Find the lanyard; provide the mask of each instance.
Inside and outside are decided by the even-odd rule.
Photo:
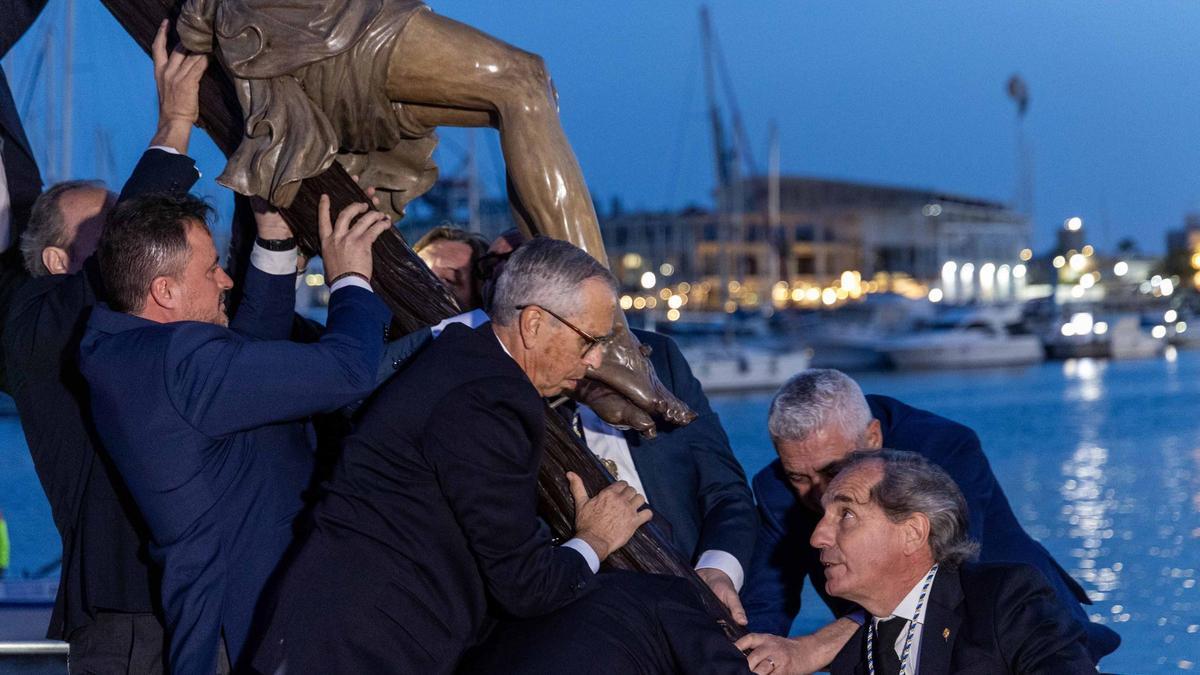
[[[900,675],[907,675],[907,665],[915,632],[916,624],[934,577],[938,569],[938,565],[936,563],[931,569],[924,580],[915,610],[914,615],[909,621],[903,648],[900,658]],[[875,675],[874,653],[873,649],[876,631],[876,622],[872,620],[867,631],[867,654],[868,670],[870,675]]]

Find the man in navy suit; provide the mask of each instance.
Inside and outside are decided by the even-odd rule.
[[[917,452],[953,477],[969,505],[969,535],[981,544],[981,561],[1023,562],[1037,568],[1088,638],[1087,646],[1095,662],[1119,646],[1120,637],[1108,627],[1090,622],[1080,603],[1091,603],[1082,589],[1045,549],[1022,529],[989,465],[975,433],[967,427],[884,396],[866,396],[852,379],[836,370],[809,370],[796,375],[777,393],[770,410],[769,430],[780,458],[755,475],[753,484],[761,520],[754,558],[742,598],[750,619],[751,631],[785,637],[797,613],[806,576],[839,618],[812,635],[789,639],[764,635],[750,641],[772,641],[796,654],[796,660],[811,671],[825,666],[861,625],[854,604],[832,597],[826,588],[825,568],[809,539],[822,514],[821,497],[828,481],[825,469],[854,450],[887,448]]]
[[[1008,563],[971,564],[979,545],[969,538],[966,502],[951,476],[916,453],[888,450],[854,453],[832,470],[835,474],[822,498],[824,513],[811,538],[826,571],[825,591],[863,607],[868,616],[834,660],[829,671],[835,675],[919,673],[923,675],[968,672],[1062,675],[1087,675],[1095,672],[1081,626],[1069,616],[1042,574],[1029,565]],[[787,654],[764,644],[749,653],[750,663],[757,673],[793,672]]]
[[[753,554],[757,522],[752,495],[743,469],[733,455],[727,435],[682,353],[672,339],[654,332],[634,330],[640,342],[653,350],[649,358],[661,382],[698,415],[697,419],[682,427],[660,421],[656,437],[644,438],[634,430],[619,430],[603,421],[592,410],[580,405],[580,420],[587,445],[618,479],[626,480],[643,494],[657,515],[665,521],[669,531],[665,533],[681,555],[691,562],[710,588],[729,609],[734,619],[745,625],[746,617],[738,596]]]
[[[163,672],[164,637],[157,598],[157,578],[145,550],[148,538],[143,521],[110,461],[99,449],[85,411],[86,387],[78,371],[77,356],[86,316],[104,293],[94,252],[104,221],[118,197],[96,182],[74,181],[55,185],[39,197],[16,250],[23,254],[30,278],[13,297],[2,341],[8,390],[15,400],[32,459],[62,541],[62,566],[59,586],[47,637],[69,641],[73,671]],[[159,191],[186,193],[199,176],[187,154],[204,58],[166,54],[164,27],[154,45],[155,78],[160,94],[160,115],[155,136],[121,192],[121,199]]]
[[[176,673],[214,673],[223,662],[221,651],[236,665],[260,593],[292,538],[292,521],[302,507],[301,495],[313,469],[312,445],[303,418],[357,401],[373,388],[390,314],[370,288],[371,244],[391,223],[364,203],[345,208],[331,224],[327,197],[320,199],[319,225],[325,268],[332,281],[327,332],[314,344],[288,342],[293,317],[296,245],[281,217],[260,209],[256,242],[244,284],[244,297],[232,322],[224,315],[223,296],[233,285],[221,266],[206,223],[209,207],[192,196],[154,195],[126,201],[115,209],[100,240],[99,261],[109,304],[94,308],[80,349],[81,369],[88,386],[92,416],[98,435],[150,528],[152,558],[162,569],[161,595],[169,641],[169,669]]]
[[[593,257],[566,242],[536,238],[512,256],[498,282],[489,322],[473,329],[454,323],[398,372],[369,401],[314,514],[314,526],[283,573],[274,604],[263,615],[266,628],[251,662],[261,673],[450,673],[468,648],[481,642],[497,617],[536,617],[566,606],[592,589],[600,562],[625,543],[651,515],[639,494],[620,481],[589,497],[577,475],[568,474],[575,503],[575,537],[556,547],[537,515],[537,479],[544,439],[546,398],[574,388],[589,368],[598,364],[616,312],[615,280]]]

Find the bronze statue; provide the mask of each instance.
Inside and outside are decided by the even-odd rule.
[[[437,15],[418,0],[290,0],[186,0],[176,27],[185,47],[199,53],[215,52],[234,82],[245,119],[245,136],[217,181],[241,194],[262,196],[278,207],[290,206],[302,180],[322,173],[336,160],[384,197],[382,206],[396,217],[437,179],[432,156],[438,126],[489,126],[499,129],[514,216],[524,231],[570,241],[608,265],[590,194],[559,120],[556,94],[542,59],[456,21]],[[604,365],[591,375],[633,403],[639,411],[595,385],[581,391],[605,418],[653,434],[652,412],[675,424],[688,424],[695,415],[659,383],[622,314],[614,327],[617,335]]]

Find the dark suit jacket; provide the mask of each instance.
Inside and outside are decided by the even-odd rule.
[[[43,276],[29,281],[14,297],[1,344],[9,382],[34,464],[63,544],[61,580],[47,637],[68,640],[71,632],[87,623],[97,610],[128,612],[157,612],[157,581],[152,575],[145,547],[148,537],[145,526],[110,461],[97,448],[84,403],[87,389],[77,369],[78,347],[89,312],[104,297],[94,256],[76,274]],[[122,192],[122,198],[158,191],[186,192],[198,177],[191,158],[150,149],[142,157]]]
[[[99,305],[93,310],[81,347],[81,371],[87,381],[97,432],[150,528],[152,557],[162,568],[162,601],[170,643],[168,664],[175,673],[214,673],[220,640],[223,633],[232,661],[239,657],[260,592],[292,539],[292,521],[303,505],[301,497],[313,467],[313,452],[305,418],[355,401],[371,391],[390,315],[380,298],[357,286],[340,289],[331,296],[327,332],[316,344],[289,342],[295,294],[293,274],[271,275],[253,268],[246,274],[244,299],[229,328],[198,322],[155,323]]]
[[[284,574],[276,605],[266,613],[268,627],[253,662],[254,670],[272,674],[286,662],[287,672],[354,673],[388,672],[433,674],[451,672],[465,650],[476,643],[490,613],[519,617],[538,616],[562,607],[587,591],[594,577],[580,553],[551,545],[549,532],[537,517],[536,480],[542,453],[545,405],[517,363],[507,356],[488,323],[474,330],[453,324],[379,389],[364,409],[356,432],[345,442],[340,462],[315,513],[315,527]]]
[[[706,550],[720,550],[733,555],[746,571],[750,566],[757,524],[752,495],[743,469],[733,454],[726,433],[686,360],[673,340],[657,333],[635,330],[638,339],[653,349],[650,359],[657,375],[664,385],[698,414],[698,418],[683,428],[660,422],[658,435],[653,439],[643,439],[635,430],[624,433],[648,502],[656,515],[665,518],[670,525],[670,538],[680,553],[693,563]]]
[[[679,673],[749,673],[747,659],[733,645],[716,622],[709,617],[690,583],[677,577],[607,570],[596,577],[595,589],[581,599],[543,617],[501,622],[483,645],[467,655],[459,672],[477,675],[541,675],[547,673],[571,673],[575,675],[673,675]]]
[[[998,674],[1093,675],[1097,671],[1084,644],[1085,637],[1079,624],[1071,619],[1040,572],[1027,565],[1001,564],[968,564],[957,570],[946,568],[939,569],[930,593],[921,640],[918,671],[921,675],[964,674],[994,675]],[[865,657],[866,623],[843,648],[830,666],[831,675],[865,675],[868,671]]]
[[[1089,633],[1089,648],[1096,660],[1119,646],[1119,636],[1105,626],[1090,623],[1080,603],[1090,603],[1082,587],[1021,527],[981,448],[977,435],[965,426],[884,396],[868,395],[867,400],[874,418],[881,422],[884,447],[916,452],[947,471],[963,492],[969,508],[970,536],[981,543],[981,562],[1018,562],[1032,565],[1043,574],[1073,618]],[[810,576],[815,588],[839,617],[854,608],[850,603],[824,595],[824,570],[819,560],[819,552],[808,543],[820,516],[801,506],[790,489],[778,458],[756,475],[753,482],[760,518],[759,536],[749,578],[742,596],[752,631],[786,635],[799,609],[804,579]]]

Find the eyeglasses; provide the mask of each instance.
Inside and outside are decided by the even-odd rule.
[[[515,305],[516,311],[521,311],[529,307],[536,307],[549,314],[583,338],[587,345],[582,353],[580,358],[585,358],[597,347],[603,347],[609,344],[613,338],[612,334],[601,336],[594,336],[583,330],[558,314],[542,306],[534,304]]]

